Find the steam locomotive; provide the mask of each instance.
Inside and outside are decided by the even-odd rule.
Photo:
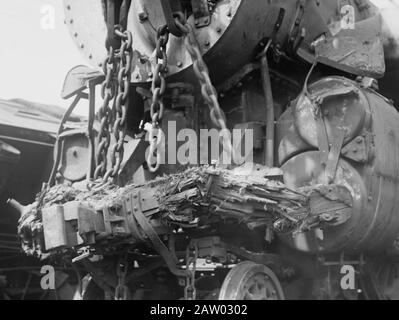
[[[78,48],[87,58],[90,67],[77,66],[66,77],[63,93],[64,98],[76,97],[72,107],[83,97],[90,100],[88,131],[70,130],[61,133],[52,177],[34,204],[24,208],[19,229],[30,253],[35,252],[55,263],[61,260],[83,265],[87,272],[82,293],[83,299],[150,299],[154,298],[223,299],[394,299],[399,297],[397,270],[399,223],[398,181],[399,171],[399,115],[393,102],[399,98],[395,89],[396,46],[393,35],[388,33],[378,9],[368,0],[296,0],[209,0],[171,1],[65,0],[65,21]],[[177,129],[190,128],[197,132],[205,128],[252,130],[253,161],[258,167],[247,176],[275,179],[288,190],[317,190],[318,197],[309,196],[311,205],[304,217],[315,216],[312,205],[323,211],[323,223],[294,231],[279,224],[282,220],[250,225],[245,214],[234,220],[235,204],[214,222],[213,217],[196,217],[200,222],[193,227],[183,221],[191,210],[179,207],[173,223],[165,223],[165,214],[160,208],[160,195],[154,189],[162,175],[178,176],[187,166],[176,164],[153,164],[145,152],[147,146],[154,147],[157,137],[152,130],[166,129],[168,121],[176,121]],[[121,189],[108,189],[106,197],[122,199],[118,205],[99,210],[93,203],[103,200],[94,196],[110,186],[105,176]],[[353,270],[355,286],[343,287],[342,280],[344,270]],[[94,115],[96,100],[95,87],[100,84],[103,98],[96,122]],[[299,223],[287,210],[280,212],[286,223]],[[279,168],[276,173],[261,176],[260,168]],[[146,187],[138,193],[125,187],[132,184]],[[150,132],[150,141],[143,139],[146,131]],[[41,227],[32,233],[32,223]],[[79,198],[77,190],[84,190],[85,195]],[[284,201],[292,199],[281,193]],[[172,179],[177,188],[183,186]],[[94,197],[90,205],[85,200]]]

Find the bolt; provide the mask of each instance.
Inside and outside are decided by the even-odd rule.
[[[84,44],[82,42],[80,45],[81,50],[82,49],[84,48]]]
[[[182,67],[183,63],[180,61],[177,62],[177,67],[180,67],[178,68]]]
[[[217,27],[217,30],[216,28],[217,33],[221,33],[222,32],[222,28],[221,27]]]
[[[75,21],[73,19],[70,19],[70,24],[71,24]]]
[[[210,42],[208,39],[205,43],[205,47],[206,45],[207,47],[210,46]]]
[[[139,12],[138,18],[139,16],[139,20],[141,23],[148,19],[148,14],[145,12],[141,12],[140,14]]]
[[[78,33],[76,31],[74,34],[74,37],[77,37],[78,35]]]
[[[152,74],[154,73],[150,72],[148,73],[148,77],[152,78],[151,77],[154,75]]]

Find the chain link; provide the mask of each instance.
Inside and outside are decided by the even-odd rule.
[[[169,38],[169,32],[166,25],[159,28],[157,32],[156,59],[156,65],[154,69],[151,88],[152,96],[152,101],[150,109],[150,114],[152,122],[152,125],[149,132],[150,149],[146,160],[150,172],[155,172],[159,170],[162,159],[160,148],[162,144],[163,136],[159,126],[159,124],[163,117],[164,111],[164,105],[163,98],[166,88],[166,84],[165,75],[167,71],[167,57],[166,48]],[[156,153],[155,159],[153,158]]]
[[[121,39],[121,45],[117,52],[110,46],[108,57],[104,60],[103,70],[105,75],[105,79],[101,89],[103,104],[99,111],[100,123],[100,128],[98,138],[99,143],[96,155],[96,162],[97,164],[94,175],[96,181],[101,175],[106,182],[110,177],[117,178],[123,158],[124,152],[124,141],[126,134],[126,117],[129,100],[129,95],[132,67],[133,38],[131,32],[122,30],[124,29],[118,24],[113,32]],[[111,164],[107,171],[107,159],[111,138],[111,132],[113,133],[115,142],[112,147],[110,157]],[[112,109],[109,107],[112,100]]]
[[[218,95],[215,87],[214,87],[210,78],[208,67],[203,59],[201,51],[192,26],[186,22],[186,20],[183,14],[176,14],[175,23],[184,35],[184,40],[186,48],[190,55],[193,63],[193,69],[201,87],[201,93],[206,103],[208,104],[210,113],[210,118],[212,122],[220,131],[220,133],[225,143],[223,147],[227,147],[227,151],[235,160],[234,152],[229,131],[226,124],[226,117],[220,106],[218,99]]]
[[[118,284],[116,288],[115,289],[115,300],[128,300],[130,296],[130,291],[128,287],[126,285],[126,278],[128,271],[128,262],[126,258],[127,257],[123,257],[119,260],[117,268]]]
[[[195,278],[196,272],[196,265],[198,257],[198,245],[196,241],[192,240],[189,245],[186,249],[186,271],[187,269],[186,285],[184,291],[185,300],[195,300],[196,298]],[[190,265],[192,266],[190,269]]]
[[[111,119],[110,118],[110,110],[109,103],[114,99],[116,90],[115,84],[113,80],[116,67],[116,61],[115,52],[113,48],[111,47],[105,60],[103,64],[103,71],[105,75],[105,79],[101,86],[101,94],[103,101],[102,105],[99,110],[98,114],[100,119],[100,127],[98,135],[98,145],[96,153],[96,163],[97,165],[94,174],[94,180],[105,173],[107,165],[107,154],[110,143],[110,136],[109,127]]]

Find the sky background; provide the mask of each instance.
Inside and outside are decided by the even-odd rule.
[[[72,67],[81,64],[87,64],[85,60],[75,45],[64,23],[63,0],[0,0],[0,99],[22,98],[37,102],[58,105],[65,108],[71,102],[61,99],[60,94],[65,76]],[[54,28],[47,29],[42,27],[45,15],[40,11],[50,7],[54,9]],[[79,113],[85,112],[80,107]]]
[[[65,75],[74,66],[87,63],[73,42],[64,23],[63,0],[0,0],[0,99],[21,98],[48,104],[53,104],[65,107],[71,102],[61,99],[60,94]],[[41,11],[47,6],[53,7],[55,22],[53,28],[47,29],[42,27],[44,15]],[[373,2],[382,7],[390,7],[390,0],[374,0]],[[85,114],[85,106],[80,106],[76,113]]]

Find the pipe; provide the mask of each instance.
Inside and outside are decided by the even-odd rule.
[[[270,40],[262,54],[260,58],[262,83],[262,86],[266,101],[266,130],[265,153],[265,165],[270,168],[274,167],[274,137],[275,125],[274,102],[272,93],[270,75],[268,63],[267,58],[267,50],[270,46],[271,42]]]
[[[21,217],[23,215],[25,210],[25,206],[24,206],[14,199],[11,199],[11,198],[7,200],[7,204],[11,206],[13,208],[20,212]]]

